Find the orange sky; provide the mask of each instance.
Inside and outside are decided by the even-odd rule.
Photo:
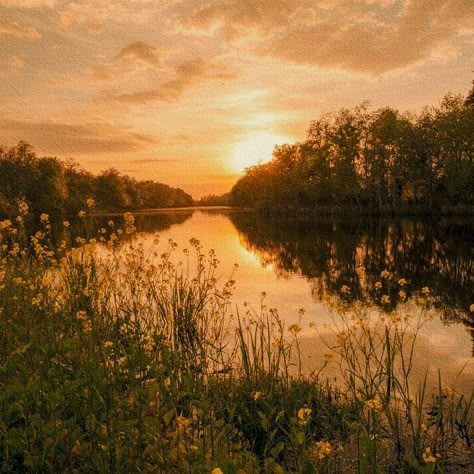
[[[471,89],[474,65],[474,0],[231,0],[0,0],[0,144],[11,145],[22,139],[28,141],[39,154],[73,159],[94,173],[112,167],[143,180],[149,178],[180,187],[197,197],[210,192],[219,193],[228,191],[244,167],[270,157],[274,144],[304,140],[309,122],[323,113],[370,100],[374,107],[391,106],[401,110],[418,110],[425,105],[438,103],[447,91],[464,95]]]

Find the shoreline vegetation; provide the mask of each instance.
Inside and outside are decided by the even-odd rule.
[[[474,204],[474,106],[471,92],[467,99],[448,94],[438,107],[426,107],[421,113],[403,113],[388,107],[372,111],[368,102],[349,109],[345,108],[325,115],[310,124],[305,142],[276,146],[271,161],[249,167],[227,195],[206,197],[205,202],[257,208],[276,213],[388,215],[473,215]]]
[[[76,235],[67,221],[62,223],[62,240],[52,239],[52,217],[43,212],[39,217],[41,229],[30,235],[24,226],[29,214],[28,204],[19,201],[16,218],[0,221],[0,471],[5,472],[143,472],[236,474],[251,473],[392,473],[469,472],[474,465],[474,393],[463,393],[454,385],[445,385],[440,373],[434,393],[428,392],[427,380],[414,382],[412,373],[418,332],[431,318],[436,299],[428,286],[408,291],[405,277],[382,271],[376,284],[381,306],[375,315],[363,300],[352,298],[350,286],[344,284],[329,302],[334,312],[336,344],[329,344],[318,372],[306,373],[300,361],[301,326],[297,322],[286,328],[283,315],[265,305],[264,294],[260,308],[234,308],[231,301],[238,274],[237,266],[227,279],[222,279],[217,256],[192,238],[188,249],[179,249],[172,240],[162,255],[135,242],[135,219],[129,212],[98,229],[92,229],[93,200],[88,200],[89,209],[79,211],[82,226]],[[338,387],[321,374],[330,364],[338,373]]]

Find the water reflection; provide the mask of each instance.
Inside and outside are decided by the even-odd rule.
[[[474,329],[474,314],[470,312],[470,306],[474,301],[473,242],[474,220],[457,221],[447,220],[439,222],[402,219],[392,221],[378,220],[362,220],[294,219],[270,217],[249,212],[241,212],[228,215],[238,231],[242,245],[257,255],[263,266],[272,265],[279,277],[286,277],[295,273],[307,278],[311,283],[313,299],[323,301],[328,295],[341,294],[341,289],[347,287],[351,292],[344,295],[346,299],[358,299],[388,308],[381,300],[384,294],[389,296],[390,305],[394,306],[400,299],[399,292],[403,289],[409,298],[411,290],[426,287],[439,298],[442,309],[440,313],[445,322],[461,321],[469,328]],[[380,278],[383,271],[388,271],[391,280]],[[408,284],[402,288],[397,283],[402,278],[407,280]]]

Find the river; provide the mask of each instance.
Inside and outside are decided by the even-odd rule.
[[[330,339],[338,313],[334,309],[334,300],[347,305],[362,299],[372,312],[417,312],[417,302],[428,296],[435,301],[432,320],[427,321],[418,334],[415,358],[419,377],[427,372],[432,380],[436,380],[439,368],[446,382],[470,390],[474,389],[474,313],[471,306],[474,302],[474,220],[439,220],[401,219],[393,220],[333,219],[317,217],[297,218],[264,216],[253,211],[225,209],[183,209],[136,214],[136,224],[139,232],[135,238],[150,247],[159,236],[159,251],[166,251],[170,238],[178,244],[174,257],[179,261],[182,250],[190,247],[189,239],[199,239],[205,253],[213,249],[220,262],[217,273],[224,282],[233,275],[235,264],[239,267],[235,273],[236,287],[232,297],[232,312],[244,312],[250,307],[258,311],[261,304],[277,309],[287,328],[296,322],[303,328],[300,334],[304,368],[316,371],[323,364],[328,348],[321,342],[321,338]],[[405,297],[400,297],[401,290],[412,304],[404,304]],[[382,303],[381,298],[385,295],[389,298]]]

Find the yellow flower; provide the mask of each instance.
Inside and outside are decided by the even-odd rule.
[[[399,278],[398,285],[401,286],[405,286],[407,284],[407,280],[403,278],[401,278],[400,280]]]
[[[43,300],[43,295],[40,293],[38,293],[35,298],[34,296],[32,300],[32,305],[39,306]]]
[[[256,391],[255,393],[254,391],[253,398],[254,400],[258,400],[263,397],[264,393],[260,391]]]
[[[374,286],[375,286],[375,290],[376,288],[377,290],[382,288],[382,284],[379,280],[378,282],[376,282]]]
[[[307,424],[311,416],[312,412],[313,411],[309,408],[305,407],[300,409],[299,410],[297,414],[300,424],[304,425]]]
[[[436,458],[433,455],[430,447],[427,447],[422,455],[423,461],[426,463],[434,463],[436,462]]]
[[[222,470],[218,467],[217,467],[213,469],[211,473],[212,474],[224,474]]]
[[[401,290],[401,292],[400,290],[398,294],[400,298],[400,299],[405,300],[407,296],[405,291]]]
[[[346,294],[350,293],[350,288],[346,285],[342,285],[342,286],[340,290],[340,291],[342,294]]]
[[[86,216],[86,212],[84,210],[80,210],[78,214],[78,217],[83,218]]]
[[[421,291],[422,293],[422,294],[426,295],[430,294],[430,290],[429,287],[423,287]]]
[[[332,448],[330,443],[326,441],[319,441],[315,443],[315,445],[317,453],[319,459],[323,459],[328,456],[332,452]]]
[[[88,208],[90,208],[94,207],[95,203],[95,200],[93,198],[89,198],[86,200],[86,204]]]
[[[64,221],[63,224],[64,227],[67,228],[71,225],[70,224],[69,221]]]
[[[45,213],[42,213],[40,216],[41,223],[42,222],[47,222],[49,219],[49,215]]]
[[[324,357],[327,363],[329,363],[333,361],[334,359],[334,354],[332,353],[326,353],[325,352]]]
[[[391,275],[389,271],[387,270],[383,270],[380,275],[381,278],[390,279],[391,277]]]
[[[382,305],[383,304],[390,304],[390,299],[389,295],[383,295],[381,298]]]
[[[364,404],[365,408],[367,409],[371,409],[376,411],[380,411],[382,408],[382,404],[380,400],[375,398],[371,398],[373,399],[366,400]]]
[[[474,313],[474,304],[471,304],[469,308],[471,313]]]
[[[25,215],[28,213],[29,207],[27,203],[23,201],[20,201],[18,204],[18,209],[20,213],[20,214]]]
[[[12,224],[11,220],[7,219],[6,220],[0,221],[0,230],[8,229],[8,228],[12,226]]]
[[[76,313],[76,318],[79,320],[85,320],[87,319],[87,315],[86,311],[81,310]]]
[[[108,340],[104,342],[104,346],[105,348],[109,348],[113,346],[114,345],[112,341]]]
[[[291,324],[288,329],[290,333],[291,333],[295,336],[300,332],[302,331],[302,328],[297,324]]]

